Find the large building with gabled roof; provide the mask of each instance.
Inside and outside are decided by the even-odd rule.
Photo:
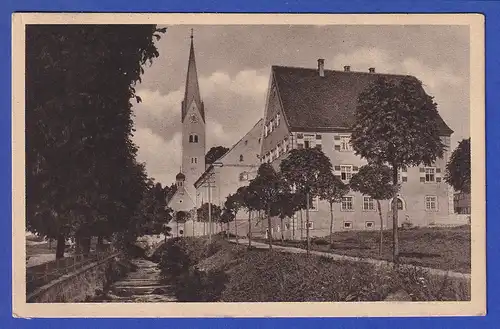
[[[376,73],[374,67],[365,72],[352,72],[349,66],[345,66],[343,71],[329,70],[324,69],[324,60],[319,59],[317,69],[281,66],[272,66],[264,116],[264,125],[261,138],[261,161],[271,163],[277,170],[281,161],[290,149],[319,147],[330,159],[336,175],[346,184],[366,161],[355,155],[349,140],[359,94],[380,76],[398,80],[409,76],[381,74]],[[453,214],[453,191],[444,181],[445,166],[450,156],[450,137],[453,132],[441,117],[438,117],[442,140],[449,149],[441,159],[437,159],[433,165],[405,169],[400,172],[399,177],[402,186],[397,201],[399,211],[400,225],[415,226],[450,225],[460,224]],[[380,221],[373,200],[369,197],[351,191],[342,201],[334,206],[334,231],[350,230],[379,229]],[[310,231],[312,236],[325,236],[329,233],[330,217],[328,204],[316,198],[312,205]],[[305,229],[305,219],[301,221],[301,212],[293,218],[287,220],[282,228],[277,220],[273,225],[273,235],[282,231],[287,238],[298,238]],[[394,201],[390,200],[382,203],[384,221],[383,225],[387,227],[392,217],[390,204]]]

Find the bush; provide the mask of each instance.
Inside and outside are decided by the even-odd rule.
[[[467,291],[467,283],[457,288],[446,282],[431,278],[423,270],[405,269],[396,270],[385,267],[375,267],[371,264],[335,261],[325,257],[307,257],[301,254],[272,253],[260,251],[249,252],[242,262],[233,268],[230,279],[222,296],[223,302],[265,302],[350,301],[382,301],[390,294],[400,290],[406,291],[414,301],[440,300],[470,300],[470,295]]]
[[[187,273],[191,267],[198,263],[202,260],[209,257],[217,252],[221,247],[221,240],[215,238],[210,244],[207,239],[204,239],[189,237],[180,237],[167,240],[161,251],[161,259],[159,264],[161,271],[162,278],[167,281],[175,279],[178,277]]]
[[[177,278],[175,289],[176,298],[181,302],[214,302],[219,301],[226,284],[228,277],[223,270],[216,270],[204,272],[191,268],[190,270]]]
[[[410,229],[414,228],[414,225],[410,222],[404,222],[401,224],[401,228],[404,229]]]
[[[329,245],[329,241],[325,240],[327,239],[319,238],[314,238],[310,240],[312,241],[311,242],[316,245]]]

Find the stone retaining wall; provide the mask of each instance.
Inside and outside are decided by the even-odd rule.
[[[102,260],[97,261],[73,272],[62,276],[39,288],[27,296],[27,303],[50,303],[73,302],[83,302],[95,295],[96,290],[103,290],[112,280],[130,270],[130,266],[120,258],[121,254],[114,254]]]

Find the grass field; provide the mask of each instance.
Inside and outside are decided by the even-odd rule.
[[[399,231],[399,246],[401,262],[409,264],[465,273],[471,273],[471,247],[470,226],[452,227],[416,228]],[[384,243],[382,256],[379,255],[379,231],[355,231],[337,232],[333,234],[333,249],[325,242],[329,240],[328,236],[313,242],[311,246],[313,250],[337,253],[351,256],[389,260],[392,260],[392,231],[388,230],[384,232]],[[296,241],[288,240],[283,243],[279,240],[275,240],[275,244],[304,248],[306,241]],[[263,243],[267,240],[257,239]]]

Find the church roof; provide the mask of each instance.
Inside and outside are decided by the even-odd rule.
[[[379,77],[387,77],[398,80],[410,76],[363,72],[324,70],[324,77],[319,76],[317,69],[291,67],[283,66],[272,66],[272,70],[287,121],[291,129],[297,131],[326,131],[342,129],[349,130],[353,123],[359,94]],[[453,132],[439,115],[438,119],[441,133],[449,135]]]
[[[195,102],[197,107],[202,117],[203,121],[205,121],[204,104],[201,99],[198,80],[197,73],[195,56],[194,49],[193,38],[191,35],[191,42],[186,81],[184,98],[182,102],[182,120],[183,122],[188,111],[189,106],[193,100]]]

